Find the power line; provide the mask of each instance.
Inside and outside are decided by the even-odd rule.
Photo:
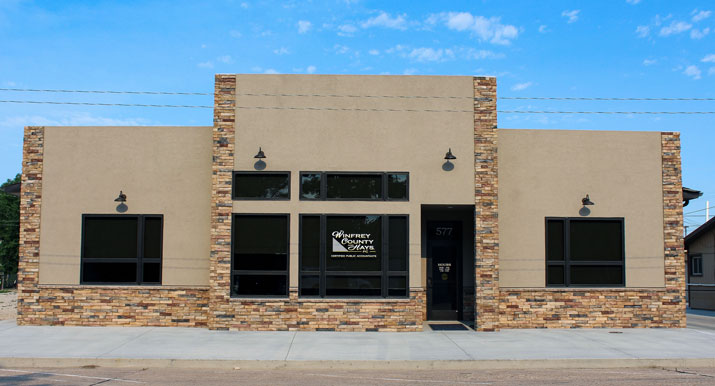
[[[65,105],[77,105],[100,106],[109,106],[132,107],[148,107],[171,108],[212,108],[215,106],[193,105],[177,105],[155,104],[138,104],[116,103],[107,103],[85,102],[66,102],[44,101],[13,100],[0,100],[0,103],[8,103],[31,104],[42,104]]]
[[[574,101],[715,101],[715,98],[646,98],[628,97],[624,98],[612,97],[498,97],[498,99],[509,100],[551,100]]]
[[[236,108],[241,109],[274,110],[298,110],[321,111],[352,111],[375,112],[437,112],[460,113],[473,113],[473,110],[429,109],[388,109],[366,108],[341,108],[319,107],[290,107],[268,106],[236,106]],[[526,110],[497,110],[498,113],[507,114],[637,114],[666,114],[670,115],[683,114],[715,114],[715,111],[548,111]],[[68,102],[46,101],[12,100],[0,100],[0,103],[39,104],[66,105],[105,106],[130,107],[178,108],[215,108],[211,105],[179,105],[157,104],[102,103],[94,102]]]
[[[710,206],[712,207],[709,207],[702,209],[689,212],[684,213],[685,215],[695,213],[704,211],[708,209],[712,209],[715,208],[715,206]]]
[[[99,90],[78,90],[56,89],[31,89],[9,88],[0,88],[0,91],[27,92],[42,92],[65,93],[86,93],[109,94],[136,94],[159,95],[195,95],[208,96],[213,94],[209,93],[187,92],[176,92],[154,91],[121,91]]]

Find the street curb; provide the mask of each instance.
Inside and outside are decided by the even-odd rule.
[[[608,368],[715,368],[715,358],[669,358],[657,359],[635,358],[609,359],[540,359],[518,360],[398,360],[394,361],[352,360],[315,360],[311,361],[277,360],[213,360],[114,358],[6,358],[0,358],[0,368],[60,368],[83,367],[139,368],[227,369],[256,370],[274,370],[278,369],[295,370],[329,369],[344,370],[498,370],[521,369],[565,369]]]

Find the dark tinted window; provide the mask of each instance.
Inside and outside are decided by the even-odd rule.
[[[408,297],[408,217],[403,215],[304,215],[301,217],[300,258],[300,296],[341,297]]]
[[[288,270],[289,236],[288,232],[289,220],[288,215],[234,215],[232,249],[233,247],[231,295],[240,296],[288,296]]]
[[[301,199],[320,199],[321,191],[321,173],[302,173],[301,176]]]
[[[382,199],[382,175],[378,174],[377,175],[369,174],[362,175],[354,174],[327,174],[327,199]]]
[[[286,216],[237,216],[235,221],[233,246],[234,254],[234,269],[241,270],[287,270],[288,247],[287,232],[288,220]]]
[[[138,230],[139,218],[135,217],[86,217],[84,223],[84,237],[83,241],[85,258],[137,258],[138,248]]]
[[[85,215],[83,218],[81,283],[86,284],[161,284],[162,239],[163,217],[155,215]]]
[[[235,173],[233,182],[234,188],[234,199],[290,199],[290,173]]]
[[[546,224],[546,261],[546,283],[550,286],[624,286],[624,248],[623,239],[624,235],[622,219],[598,219],[564,218],[562,219],[547,219]]]
[[[406,200],[408,197],[408,173],[396,173],[394,174],[387,174],[387,193],[389,199],[398,200]]]
[[[326,223],[327,256],[326,267],[327,271],[381,271],[382,255],[382,216],[328,216]]]

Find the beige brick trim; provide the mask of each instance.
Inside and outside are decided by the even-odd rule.
[[[498,168],[497,145],[497,90],[496,77],[474,77],[474,119],[475,195],[475,222],[476,230],[475,245],[476,249],[475,288],[476,308],[475,323],[478,331],[495,331],[499,329],[499,267],[498,263],[499,243],[498,220]]]

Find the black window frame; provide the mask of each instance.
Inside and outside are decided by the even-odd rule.
[[[404,299],[409,298],[410,287],[409,282],[410,265],[409,244],[410,223],[408,214],[366,214],[300,213],[299,218],[299,237],[298,250],[299,254],[298,269],[299,282],[298,287],[298,298],[315,299]],[[327,271],[327,248],[326,225],[328,217],[362,217],[366,216],[381,216],[381,246],[383,253],[380,271]],[[368,276],[381,278],[381,296],[326,296],[327,289],[326,280],[328,276],[334,277],[339,276]],[[319,217],[320,230],[319,253],[319,271],[306,271],[302,270],[303,221],[304,217]],[[389,221],[390,217],[400,217],[406,219],[406,233],[405,242],[406,260],[405,271],[389,271]],[[319,295],[301,295],[303,276],[319,276]],[[405,296],[389,296],[389,281],[390,277],[405,277]]]
[[[290,201],[292,193],[291,172],[289,171],[233,171],[232,179],[231,194],[232,200],[237,201]],[[274,198],[252,197],[238,197],[236,194],[236,175],[286,175],[288,182],[288,196],[284,198]]]
[[[289,297],[290,289],[289,285],[290,275],[290,214],[286,213],[232,213],[231,240],[231,259],[230,288],[229,290],[231,298],[241,298],[245,299],[266,298],[284,299]],[[235,246],[234,239],[236,228],[236,220],[240,217],[285,217],[287,221],[286,230],[286,270],[238,270],[234,268]],[[268,276],[285,275],[286,289],[285,295],[241,295],[233,293],[234,275],[264,275]]]
[[[582,218],[576,217],[546,217],[544,223],[545,245],[545,283],[546,287],[560,288],[622,288],[626,287],[626,273],[625,232],[625,222],[623,217],[616,217]],[[581,222],[619,222],[621,231],[621,261],[592,261],[584,260],[572,261],[570,258],[570,224],[572,221]],[[621,266],[621,284],[570,284],[570,266]],[[554,220],[563,221],[563,261],[555,260],[549,260],[549,243],[548,222]],[[548,276],[549,266],[564,266],[564,284],[549,284]]]
[[[163,214],[82,214],[81,244],[80,259],[80,285],[97,285],[130,286],[138,285],[145,286],[161,286],[163,282],[163,253],[164,219]],[[137,258],[89,258],[85,256],[85,227],[87,218],[137,218]],[[84,267],[85,263],[128,263],[131,262],[136,262],[136,282],[97,282],[84,280]],[[160,248],[160,258],[144,258],[144,226],[146,218],[157,218],[161,220]],[[143,267],[144,263],[159,263],[159,282],[143,282]]]
[[[371,172],[339,171],[299,171],[299,200],[306,201],[385,201],[406,202],[410,200],[410,173],[405,171],[387,171]],[[352,175],[361,176],[369,175],[378,176],[381,178],[380,198],[327,198],[327,180],[330,175],[344,175],[348,176]],[[388,197],[388,176],[394,174],[403,174],[407,176],[406,197],[397,199]],[[303,197],[303,190],[302,177],[307,174],[316,174],[320,175],[320,193],[318,198],[307,198]]]
[[[697,254],[693,254],[689,255],[690,261],[690,276],[696,277],[700,277],[703,276],[703,263],[702,254],[700,253],[695,253]],[[697,258],[699,262],[697,265],[699,269],[699,272],[695,270],[696,266],[695,262]]]

